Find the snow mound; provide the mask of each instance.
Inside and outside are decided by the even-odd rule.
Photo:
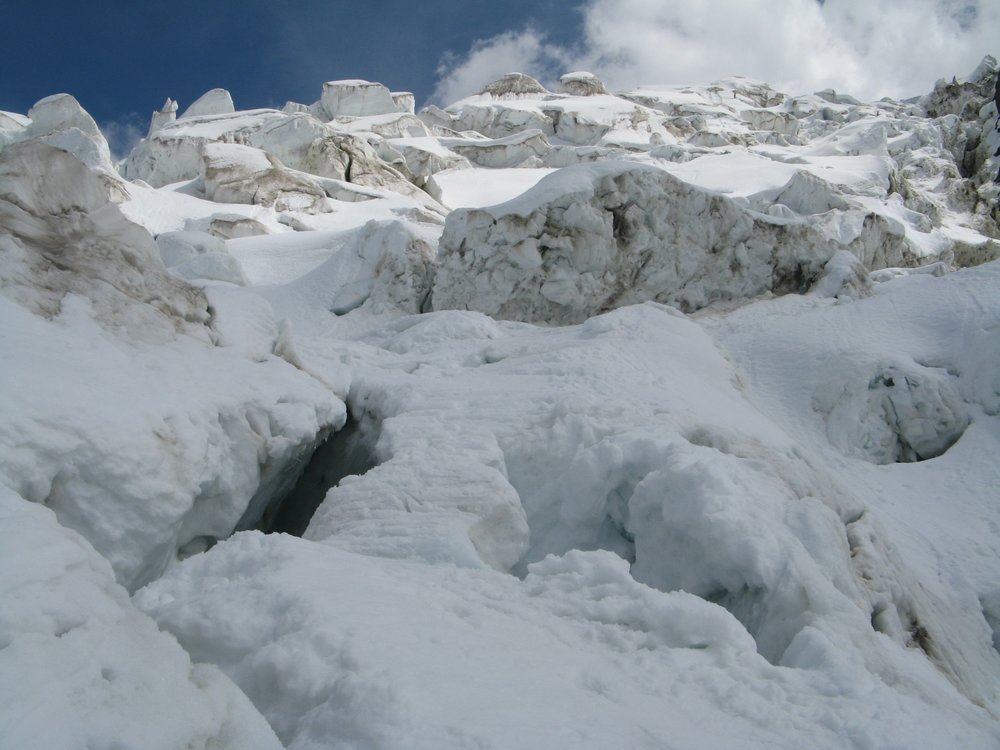
[[[132,589],[155,577],[178,557],[201,549],[258,520],[269,503],[291,485],[315,445],[344,419],[344,406],[322,386],[271,353],[280,345],[275,339],[261,362],[248,360],[242,346],[212,347],[186,336],[155,346],[131,342],[99,328],[85,299],[67,294],[58,317],[48,322],[3,299],[4,317],[18,328],[3,338],[3,357],[21,359],[24,368],[5,374],[4,390],[20,394],[16,403],[5,403],[0,440],[3,452],[0,479],[28,499],[54,509],[61,523],[81,533],[110,561],[120,582]]]
[[[844,390],[837,396],[836,401],[827,403],[818,402],[816,407],[826,412],[832,441],[844,450],[855,451],[877,464],[925,460],[941,455],[959,439],[969,423],[968,409],[959,394],[955,377],[940,368],[886,363],[877,367],[865,390]]]
[[[126,746],[168,750],[180,747],[254,748],[273,750],[281,747],[270,726],[238,688],[214,666],[193,663],[174,638],[161,632],[153,621],[133,608],[125,589],[116,583],[110,566],[81,536],[59,525],[50,510],[25,501],[0,484],[0,593],[4,602],[0,619],[0,734],[8,746],[57,748]]]
[[[0,587],[0,733],[22,743],[215,747],[659,747],[990,747],[1000,745],[1000,534],[1000,261],[997,62],[988,57],[967,80],[942,81],[921,100],[864,102],[831,90],[793,97],[741,76],[695,86],[645,86],[611,95],[591,73],[567,73],[554,92],[517,73],[449,106],[413,113],[413,96],[362,80],[328,82],[318,103],[236,112],[226,92],[214,89],[183,113],[169,98],[121,169],[131,184],[109,174],[99,131],[74,99],[57,95],[23,115],[0,113],[0,319],[0,502]],[[187,650],[187,655],[132,608],[125,591]]]
[[[809,741],[828,746],[904,744],[929,750],[956,740],[967,746],[990,745],[997,737],[995,724],[977,712],[866,678],[859,683],[829,676],[849,663],[815,635],[811,653],[829,660],[806,669],[776,669],[760,657],[738,623],[722,608],[682,592],[663,593],[633,581],[623,560],[607,552],[575,552],[536,563],[523,583],[495,572],[361,556],[286,536],[247,532],[186,563],[136,595],[137,605],[177,638],[194,659],[214,662],[244,690],[289,749],[334,743],[388,748],[549,747],[660,747],[667,745],[764,748]],[[904,661],[900,670],[911,678],[921,671]],[[822,721],[817,721],[815,704],[822,704]],[[885,722],[886,711],[900,721]]]

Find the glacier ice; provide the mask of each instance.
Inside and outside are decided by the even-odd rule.
[[[179,118],[189,118],[234,113],[235,107],[231,95],[226,89],[217,88],[207,91],[186,108]]]
[[[320,104],[328,119],[339,117],[355,117],[384,114],[400,111],[389,90],[381,83],[358,80],[339,80],[324,83]]]
[[[317,102],[238,112],[225,89],[212,89],[182,112],[171,98],[153,117],[148,135],[117,167],[95,122],[70,95],[43,98],[27,115],[0,112],[0,391],[15,395],[0,402],[0,664],[0,733],[26,746],[247,747],[986,747],[1000,744],[999,596],[1000,232],[997,228],[997,62],[992,59],[916,100],[865,102],[832,90],[792,96],[749,78],[611,92],[590,72],[566,73],[551,90],[526,74],[510,74],[461,101],[415,111],[413,95],[364,80],[327,81]]]
[[[436,277],[433,299],[434,309],[474,309],[499,317],[536,322],[573,323],[615,307],[653,299],[691,312],[715,302],[754,297],[768,292],[807,291],[838,249],[850,250],[870,268],[901,264],[910,255],[896,226],[872,214],[824,212],[830,224],[769,216],[751,210],[730,199],[686,183],[662,170],[632,162],[607,161],[596,164],[566,167],[508,203],[480,209],[460,209],[449,215],[441,245],[441,267]]]

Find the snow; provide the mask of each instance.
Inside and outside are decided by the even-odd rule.
[[[441,203],[451,208],[489,206],[505,202],[520,195],[536,184],[544,177],[555,170],[540,168],[511,168],[500,170],[484,170],[473,168],[438,172],[429,180],[428,191],[435,195]]]
[[[22,183],[24,175],[34,176],[16,197],[5,191],[0,207],[6,234],[2,359],[20,366],[3,368],[4,392],[18,395],[3,402],[0,435],[4,460],[0,472],[4,485],[55,510],[62,524],[82,533],[111,564],[119,581],[133,589],[159,574],[185,546],[228,535],[240,522],[252,525],[272,490],[291,480],[321,433],[343,423],[343,404],[318,383],[272,353],[279,349],[276,335],[259,363],[245,358],[239,351],[213,345],[207,300],[200,291],[166,274],[153,239],[109,204],[100,179],[67,153],[30,141],[0,153],[0,192]],[[37,179],[42,173],[59,177],[51,183]],[[73,376],[67,383],[65,363],[72,362]],[[75,237],[87,237],[81,248],[73,246]]]
[[[158,629],[155,623],[133,607],[124,588],[116,584],[110,566],[83,537],[58,524],[53,513],[39,504],[27,502],[0,484],[0,587],[4,603],[0,616],[0,682],[0,735],[8,746],[59,748],[122,745],[147,748],[207,747],[280,748],[272,730],[243,693],[215,667],[193,663],[174,638]]]
[[[1000,467],[1000,231],[996,223],[996,61],[986,60],[970,81],[942,82],[918,101],[865,103],[831,91],[793,98],[749,78],[610,93],[588,72],[564,74],[557,93],[514,73],[465,100],[412,115],[412,96],[363,80],[328,81],[317,104],[236,112],[226,91],[212,89],[181,115],[170,99],[116,176],[97,125],[69,95],[46,98],[26,116],[0,113],[0,319],[0,427],[0,736],[20,747],[255,748],[1000,747]]]
[[[239,216],[258,223],[270,232],[287,232],[288,228],[280,223],[274,211],[264,207],[245,204],[223,204],[208,201],[193,192],[193,185],[191,180],[167,185],[158,190],[144,184],[135,182],[129,185],[130,198],[121,205],[121,210],[126,217],[155,235],[166,232],[183,231],[196,224],[222,214]]]
[[[765,747],[805,741],[828,747],[885,746],[988,746],[997,739],[984,718],[966,710],[960,717],[876,681],[831,683],[827,669],[776,669],[759,657],[741,627],[724,611],[684,592],[661,593],[633,581],[623,560],[609,553],[579,552],[537,564],[524,582],[497,574],[353,555],[288,537],[245,533],[186,565],[183,574],[141,591],[137,603],[175,633],[194,658],[214,659],[252,698],[288,748],[355,746],[401,748],[666,746]]]

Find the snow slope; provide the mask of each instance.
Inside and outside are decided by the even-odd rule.
[[[67,94],[44,99],[26,115],[0,113],[0,316],[0,472],[0,746],[190,748],[1000,747],[1000,228],[997,224],[997,62],[989,57],[967,80],[943,81],[919,101],[863,103],[832,90],[793,97],[747,79],[612,92],[584,71],[566,75],[557,93],[514,73],[465,100],[412,114],[412,96],[363,80],[327,81],[316,103],[240,112],[225,89],[211,90],[182,112],[172,99],[153,115],[149,136],[115,170],[94,120]]]

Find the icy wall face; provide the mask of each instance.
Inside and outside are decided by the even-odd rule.
[[[500,318],[561,324],[574,323],[616,307],[654,299],[689,312],[717,303],[750,298],[767,293],[805,292],[815,283],[834,254],[846,248],[870,268],[911,264],[916,260],[897,224],[861,211],[840,211],[820,224],[797,216],[768,216],[653,168],[626,162],[611,162],[566,168],[542,180],[534,189],[508,203],[484,209],[459,210],[450,214],[441,243],[441,266],[437,275],[433,304],[435,309],[475,309]]]

